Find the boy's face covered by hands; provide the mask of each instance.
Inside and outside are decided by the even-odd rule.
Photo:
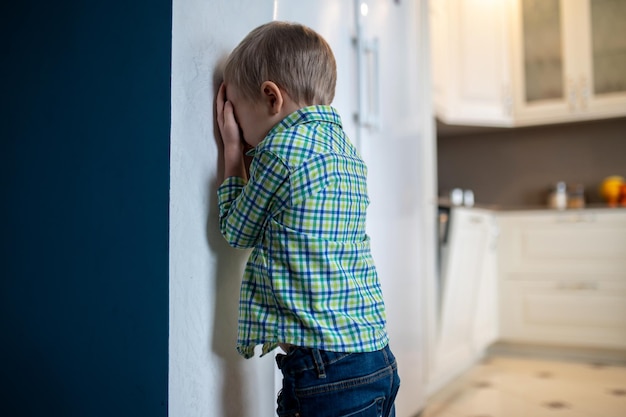
[[[264,100],[253,101],[243,97],[235,86],[222,84],[219,91],[217,99],[217,110],[218,124],[223,141],[225,146],[242,146],[242,139],[248,144],[253,147],[257,146],[265,137],[275,123],[270,112],[265,104]]]

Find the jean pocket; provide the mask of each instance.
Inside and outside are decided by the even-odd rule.
[[[368,405],[355,411],[351,412],[347,414],[343,414],[339,417],[381,417],[382,415],[385,398],[383,397],[378,398]]]

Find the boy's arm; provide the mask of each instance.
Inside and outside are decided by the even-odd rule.
[[[244,159],[243,147],[227,146],[225,144],[224,151],[224,175],[223,179],[231,177],[239,177],[247,181],[247,176]]]
[[[281,161],[270,154],[264,153],[255,157],[255,169],[256,175],[248,181],[248,165],[250,161],[244,156],[245,145],[241,138],[240,129],[235,119],[232,104],[226,100],[224,84],[222,85],[217,95],[217,120],[224,147],[224,161],[223,178],[219,178],[221,185],[218,189],[218,199],[220,215],[220,230],[227,241],[233,246],[243,248],[254,246],[261,237],[263,228],[268,217],[285,205],[288,198],[288,188],[284,186],[288,176],[288,171]]]
[[[249,248],[255,246],[263,236],[263,231],[268,223],[268,218],[275,216],[288,205],[290,200],[289,171],[282,161],[270,152],[261,152],[256,154],[248,183],[244,185],[243,179],[236,177],[229,178],[218,188],[218,197],[220,217],[220,229],[222,234],[232,247]]]

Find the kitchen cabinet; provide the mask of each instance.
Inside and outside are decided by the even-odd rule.
[[[511,0],[492,2],[477,0],[433,0],[430,12],[432,35],[431,39],[434,97],[437,116],[447,124],[513,127],[626,116],[626,24],[626,0]]]
[[[436,339],[430,373],[429,390],[435,390],[451,380],[481,357],[488,345],[495,341],[497,332],[496,249],[497,230],[494,215],[486,210],[459,207],[452,209],[450,216],[449,243],[442,263],[439,314]]]
[[[511,78],[508,55],[508,37],[506,29],[506,14],[507,10],[505,2],[485,2],[473,0],[462,1],[446,0],[433,0],[430,4],[432,81],[435,112],[439,119],[449,124],[499,126],[506,126],[512,123],[511,92]]]
[[[497,220],[502,232],[498,250],[498,260],[500,299],[500,318],[499,337],[504,341],[578,346],[600,348],[626,348],[626,210],[603,210],[564,211],[556,213],[551,211],[500,213]]]

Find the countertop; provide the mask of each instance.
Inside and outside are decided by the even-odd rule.
[[[545,211],[557,213],[574,213],[579,212],[601,210],[626,211],[626,206],[620,205],[614,207],[601,203],[595,203],[586,205],[584,208],[576,208],[561,210],[551,208],[544,205],[509,205],[487,204],[482,204],[478,203],[471,207],[459,206],[453,206],[448,198],[443,197],[437,199],[438,206],[447,208],[460,207],[480,209],[501,212],[515,212],[526,211],[530,212],[541,211]]]

